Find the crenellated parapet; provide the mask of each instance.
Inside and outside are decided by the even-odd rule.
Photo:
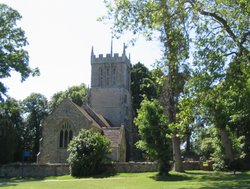
[[[109,53],[104,56],[103,54],[99,54],[97,57],[94,53],[93,47],[92,46],[91,57],[91,64],[104,63],[127,63],[129,65],[131,64],[130,57],[129,55],[129,59],[126,55],[126,50],[125,50],[126,48],[124,43],[123,52],[121,56],[119,56],[119,53],[114,53],[113,55],[113,50],[111,46],[111,53]]]

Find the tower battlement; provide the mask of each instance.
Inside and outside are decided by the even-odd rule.
[[[114,53],[113,57],[111,54],[106,54],[106,56],[102,55],[104,54],[99,54],[98,56],[94,55],[91,56],[91,64],[98,63],[117,63],[126,62],[130,62],[130,61],[125,54],[125,57],[124,55],[120,56],[119,55],[118,53]]]
[[[97,57],[94,53],[93,47],[92,46],[91,57],[91,64],[104,63],[120,63],[124,62],[130,65],[131,64],[130,61],[130,55],[129,58],[126,56],[126,50],[125,50],[126,48],[124,43],[123,52],[121,56],[119,56],[119,53],[114,53],[113,55],[113,50],[111,45],[111,53],[106,54],[106,56],[102,55],[104,54],[99,54]]]

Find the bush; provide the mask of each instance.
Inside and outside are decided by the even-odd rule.
[[[73,138],[68,147],[69,156],[68,161],[70,165],[70,172],[72,176],[89,176],[97,174],[100,174],[103,170],[104,172],[104,165],[108,160],[108,156],[111,152],[110,141],[109,139],[99,133],[92,130],[86,130],[82,129],[79,133],[79,135]]]

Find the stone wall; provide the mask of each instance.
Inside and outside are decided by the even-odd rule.
[[[211,171],[213,170],[212,166],[212,162],[210,161],[206,162],[196,161],[183,161],[183,164],[184,170],[202,170]]]
[[[2,177],[6,178],[17,177],[38,177],[57,176],[65,175],[69,174],[69,168],[67,164],[22,164],[10,164],[8,165],[0,165],[0,178]]]
[[[68,164],[9,164],[7,165],[0,165],[0,178],[21,177],[37,177],[58,176],[71,174],[69,172],[69,168]],[[158,164],[153,162],[121,162],[113,164],[107,165],[107,171],[111,173],[130,173],[151,172],[157,172],[158,168]],[[183,162],[184,168],[186,170],[211,170],[213,164],[209,163],[204,164],[198,161],[193,161],[191,162]]]
[[[149,172],[156,172],[158,169],[158,164],[153,162],[120,162],[109,166],[109,168],[112,168],[114,172],[119,173],[132,173]]]
[[[0,165],[0,178],[22,177],[38,177],[57,176],[66,175],[70,174],[69,172],[69,168],[68,164],[9,164],[7,165]],[[125,162],[121,163],[118,163],[107,165],[107,171],[111,173],[125,172],[129,173],[136,172],[156,172],[157,170],[157,163],[147,162],[136,162],[132,163]]]

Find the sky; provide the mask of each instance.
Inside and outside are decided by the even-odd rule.
[[[91,0],[87,1],[81,0],[0,0],[0,3],[4,3],[18,11],[22,16],[22,20],[17,23],[25,32],[29,45],[25,47],[29,54],[29,65],[32,69],[38,67],[40,71],[40,77],[30,77],[25,81],[21,83],[19,74],[13,73],[11,77],[3,81],[8,87],[8,95],[17,99],[21,100],[27,97],[32,93],[40,93],[46,96],[49,100],[55,93],[65,90],[71,86],[83,83],[87,86],[90,86],[91,68],[90,61],[91,49],[93,45],[95,55],[110,53],[111,41],[111,32],[109,24],[97,21],[97,18],[106,14],[106,9],[103,0]],[[131,63],[134,64],[141,62],[150,69],[155,62],[161,58],[160,44],[156,41],[145,41],[141,35],[134,46],[129,45],[126,50],[127,56],[131,55]],[[113,40],[113,52],[122,55],[123,43],[127,44],[129,40],[132,36],[128,34],[121,38]]]

